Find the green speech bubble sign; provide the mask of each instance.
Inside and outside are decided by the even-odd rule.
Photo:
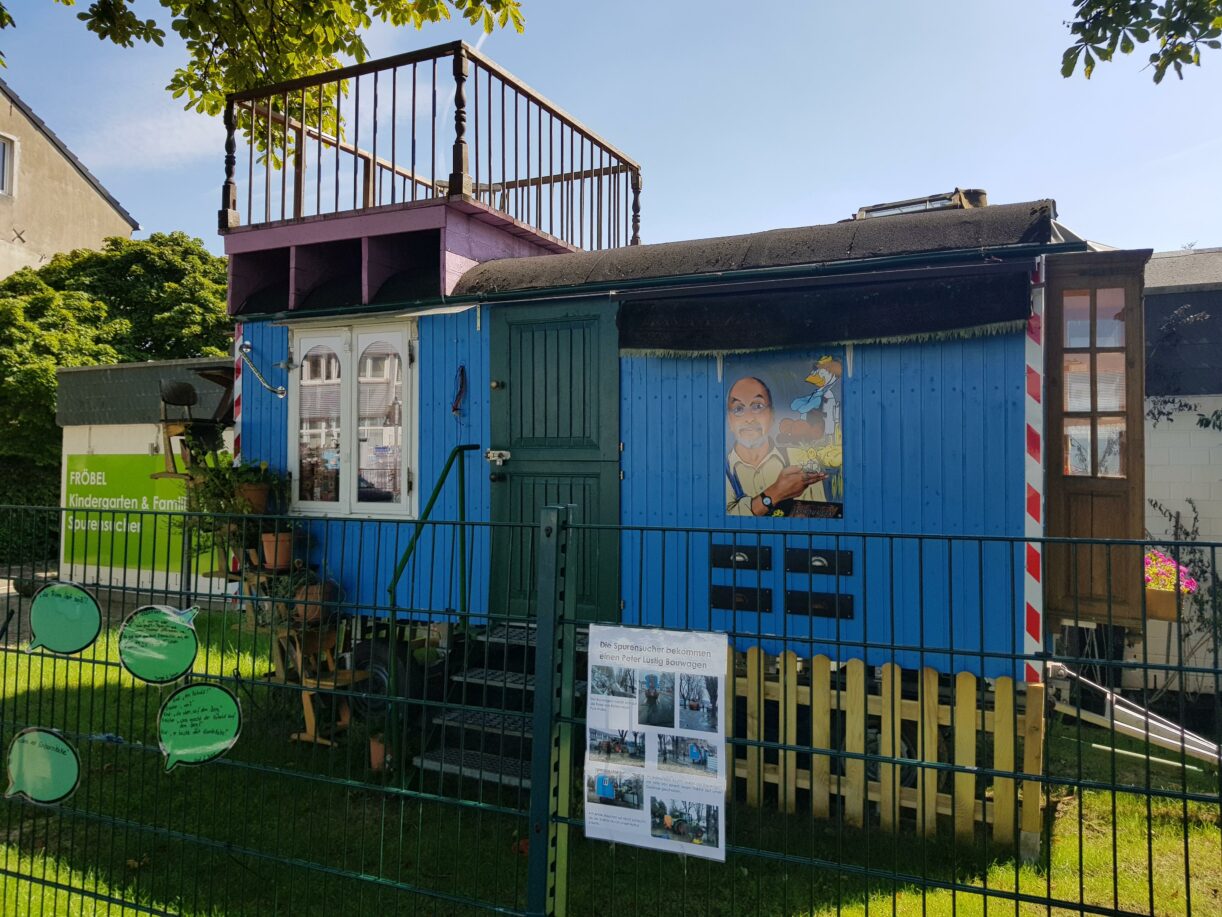
[[[229,689],[213,684],[190,684],[177,689],[163,703],[158,716],[159,745],[166,758],[166,770],[170,771],[179,764],[199,765],[220,757],[236,743],[241,730],[241,712],[238,699]]]
[[[168,684],[179,679],[192,669],[198,650],[198,638],[192,622],[196,610],[181,612],[164,605],[140,607],[126,618],[121,628],[118,641],[118,651],[121,663],[134,677],[151,684]]]
[[[10,744],[7,757],[9,784],[4,797],[22,796],[37,804],[52,805],[68,799],[76,790],[80,779],[80,760],[76,749],[54,730],[38,727],[29,727],[19,732]]]
[[[96,599],[83,587],[70,583],[55,582],[45,586],[35,594],[30,607],[30,626],[33,636],[26,652],[42,647],[59,655],[69,655],[82,651],[95,641],[101,631],[101,612]]]

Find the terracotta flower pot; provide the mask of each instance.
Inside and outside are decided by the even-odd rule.
[[[370,770],[378,772],[385,770],[388,764],[386,742],[381,734],[370,735],[369,741],[370,759]]]
[[[272,486],[268,483],[243,483],[235,486],[235,495],[240,505],[249,507],[247,512],[260,515],[266,513]]]
[[[261,539],[264,562],[266,568],[276,571],[284,571],[291,568],[294,550],[294,534],[291,530],[284,532],[266,532],[261,534]]]
[[[294,620],[303,623],[318,623],[329,611],[323,604],[333,602],[337,599],[337,588],[333,581],[302,586],[295,591],[294,598],[294,605],[293,616]]]

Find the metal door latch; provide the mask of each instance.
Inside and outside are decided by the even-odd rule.
[[[495,463],[498,467],[502,465],[511,458],[511,453],[507,450],[497,450],[491,449],[485,452],[484,457],[489,463]]]

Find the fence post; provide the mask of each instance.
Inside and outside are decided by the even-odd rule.
[[[555,816],[568,816],[572,761],[571,722],[575,671],[573,617],[576,595],[568,586],[570,526],[576,515],[576,506],[548,506],[542,509],[538,543],[536,641],[528,863],[527,913],[535,917],[563,917],[566,912],[565,884],[567,879],[568,825],[557,823]]]

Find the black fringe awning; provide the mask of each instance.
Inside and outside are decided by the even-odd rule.
[[[847,278],[820,278],[821,283],[774,285],[726,284],[723,290],[714,283],[703,285],[699,293],[669,290],[669,295],[621,294],[618,319],[620,350],[651,354],[701,354],[745,352],[852,342],[861,343],[976,336],[1021,328],[1030,313],[1030,260],[953,269],[950,273],[930,270],[925,277],[906,271],[901,278],[873,279],[867,274]]]

